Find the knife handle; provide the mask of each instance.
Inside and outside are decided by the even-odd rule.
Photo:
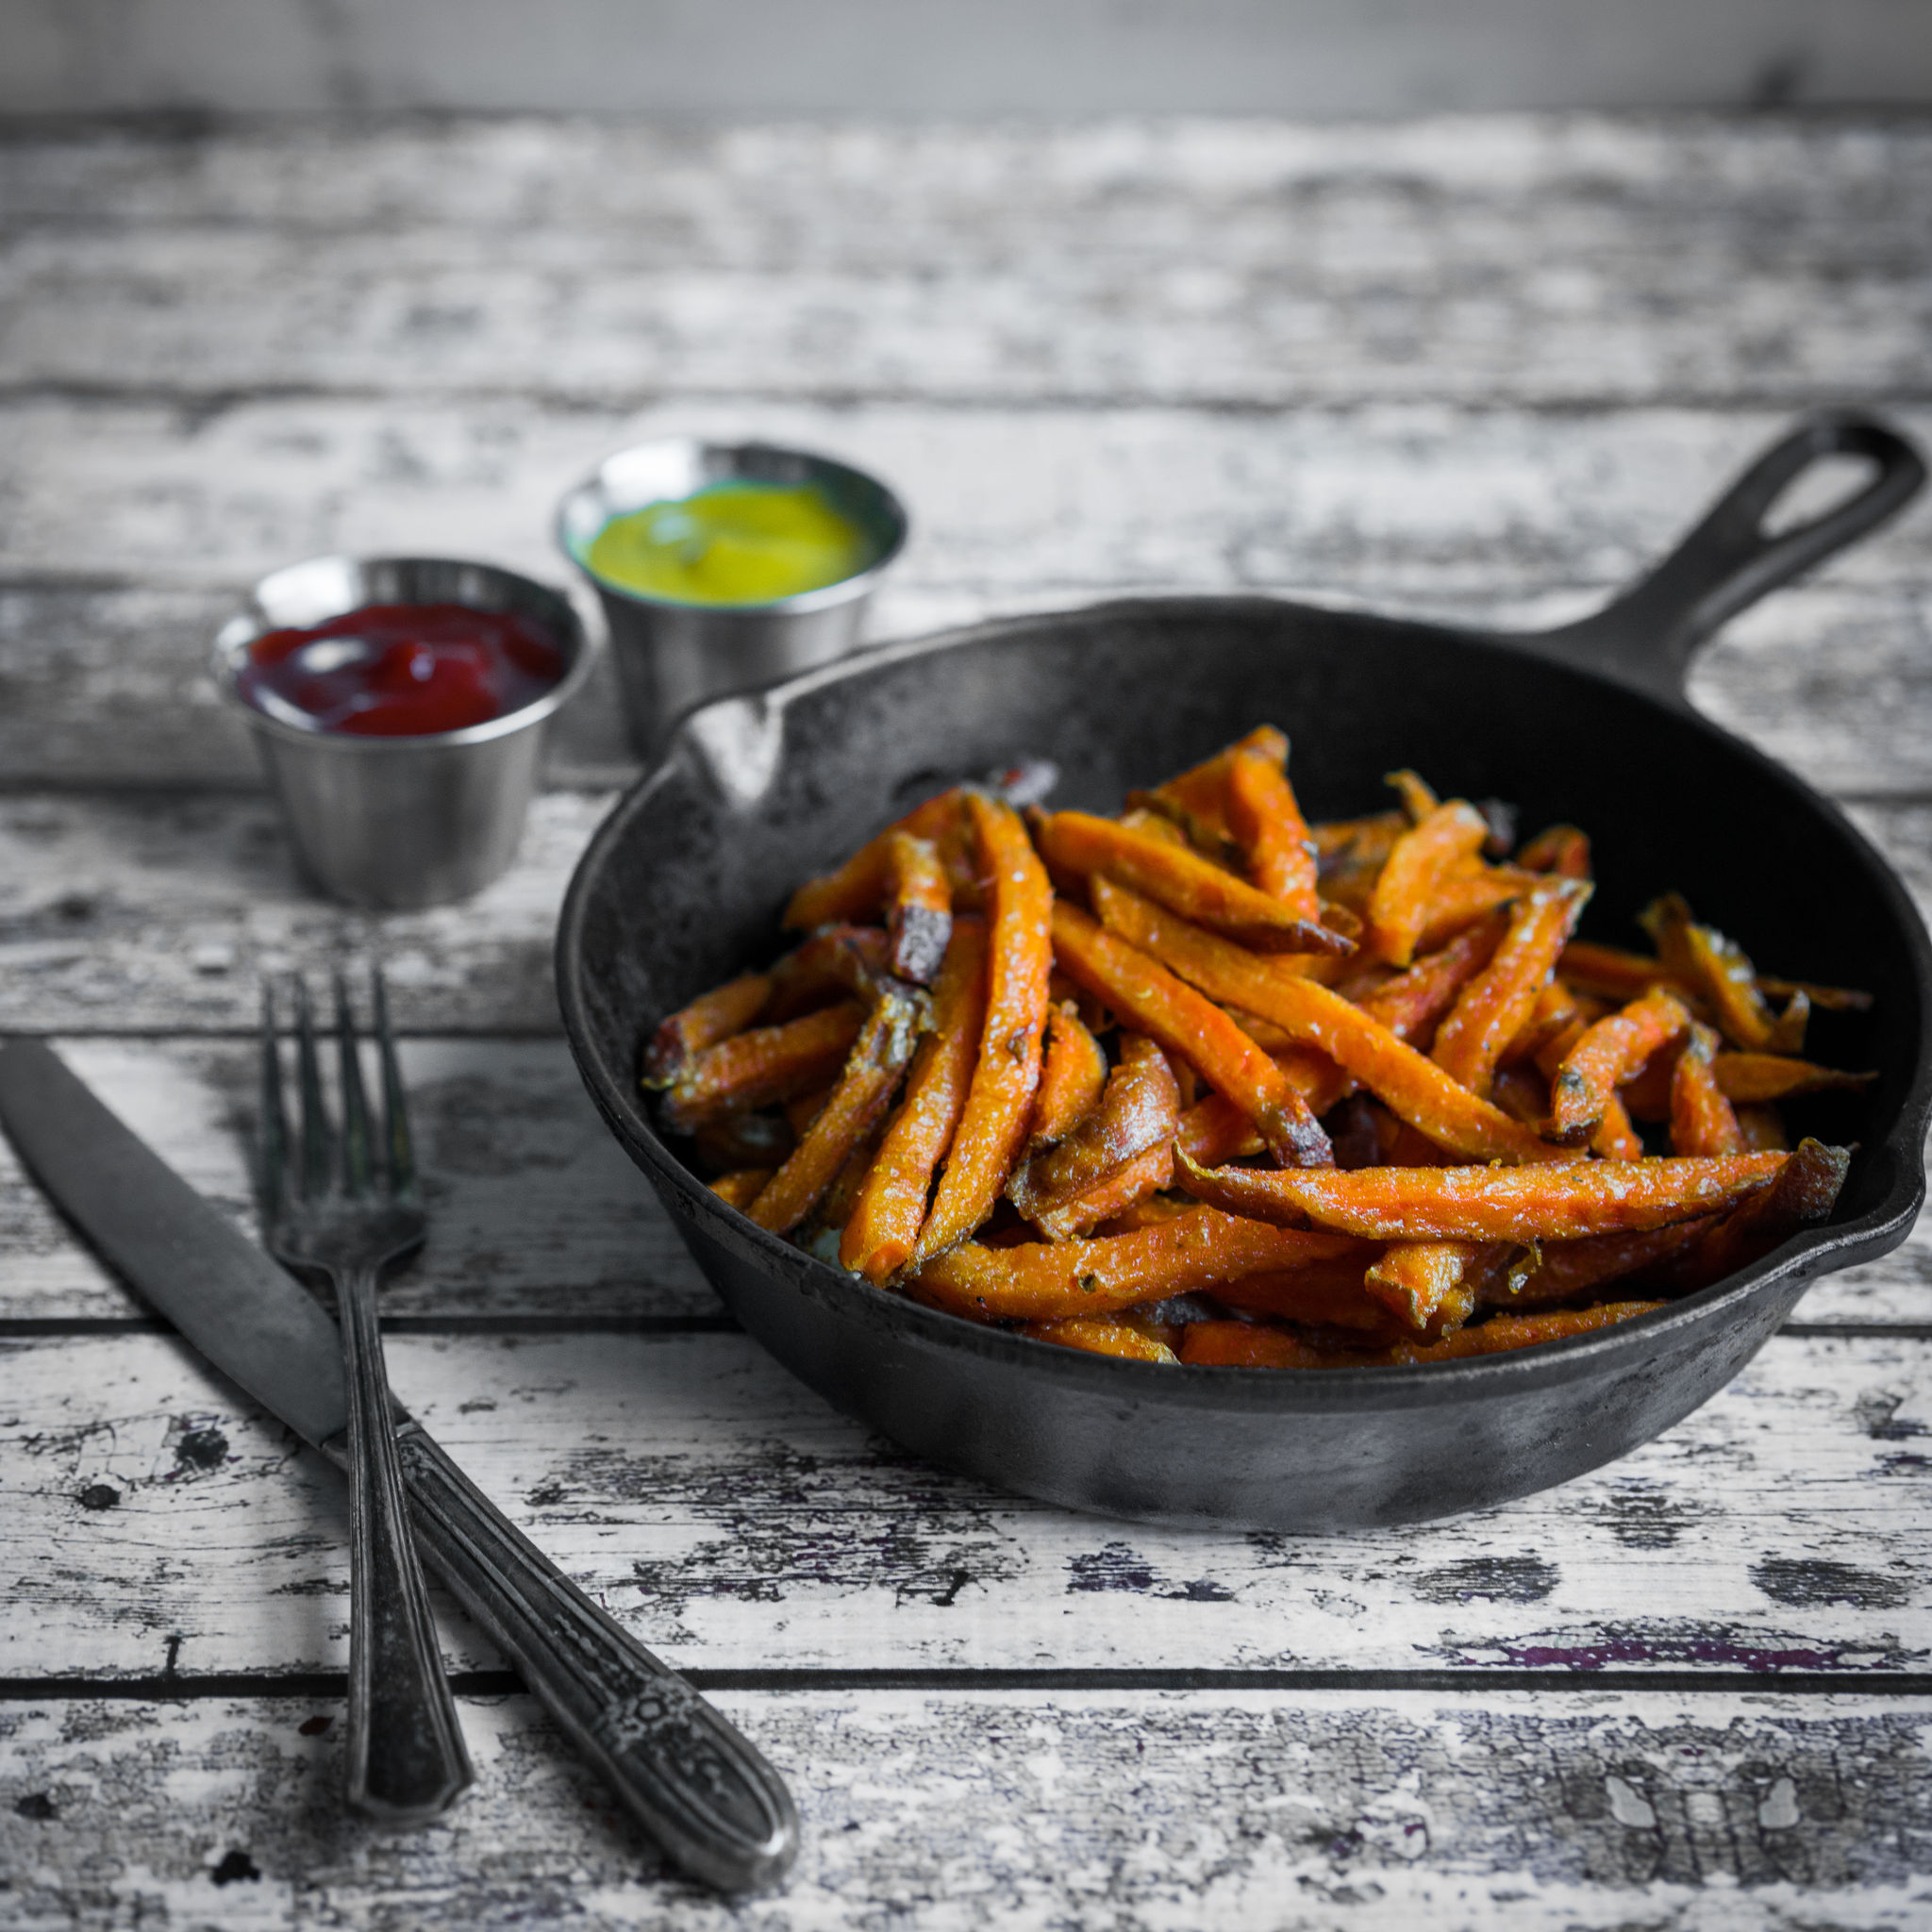
[[[776,1881],[794,1858],[800,1835],[796,1812],[783,1781],[746,1739],[681,1678],[572,1584],[476,1488],[412,1419],[399,1424],[395,1438],[421,1545],[435,1569],[521,1672],[564,1730],[603,1774],[649,1835],[684,1870],[726,1891],[749,1890]]]

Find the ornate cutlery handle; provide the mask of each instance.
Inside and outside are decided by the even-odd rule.
[[[420,1427],[410,1419],[398,1424],[395,1437],[421,1543],[436,1569],[516,1665],[562,1727],[604,1775],[653,1839],[681,1868],[724,1890],[749,1890],[777,1880],[795,1856],[800,1829],[787,1787],[753,1746],[691,1688],[583,1594],[506,1519]]]
[[[377,1277],[374,1268],[348,1266],[334,1271],[343,1336],[349,1418],[346,1433],[351,1496],[352,1615],[347,1729],[346,1801],[353,1809],[382,1824],[408,1827],[439,1816],[474,1779],[414,1546],[394,1432],[371,1421],[391,1415],[391,1404],[376,1313]]]

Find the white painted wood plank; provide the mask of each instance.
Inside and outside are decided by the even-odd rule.
[[[432,1230],[425,1251],[385,1292],[391,1315],[444,1318],[541,1316],[553,1319],[712,1315],[721,1309],[646,1184],[603,1126],[560,1041],[421,1038],[401,1046]],[[90,1038],[58,1042],[70,1063],[171,1165],[255,1238],[250,1166],[257,1106],[253,1044],[216,1038],[157,1041]],[[75,1239],[0,1140],[0,1321],[125,1319],[146,1311]],[[1818,1284],[1802,1306],[1800,1320],[1922,1323],[1932,1320],[1932,1224],[1891,1257]]]
[[[746,128],[684,136],[630,127],[519,124],[379,133],[261,129],[195,144],[117,137],[28,142],[0,206],[0,258],[14,297],[0,313],[0,359],[14,381],[223,391],[284,384],[424,391],[540,389],[582,402],[681,392],[1282,403],[1404,399],[1559,403],[1923,391],[1928,249],[1923,220],[1932,145],[1913,125],[1489,120],[1373,130],[1188,124],[1038,131]]]
[[[403,1317],[531,1315],[563,1319],[720,1315],[721,1308],[645,1182],[601,1123],[560,1041],[405,1040],[400,1052],[430,1234],[422,1255],[385,1289],[385,1312]],[[67,1061],[181,1175],[257,1239],[251,1164],[258,1113],[254,1045],[231,1041],[157,1042],[96,1040],[61,1042]],[[0,1320],[142,1316],[150,1312],[75,1239],[0,1139]]]
[[[1010,1497],[918,1462],[824,1407],[740,1334],[392,1338],[388,1354],[398,1392],[515,1522],[646,1641],[691,1667],[1464,1669],[1547,1668],[1559,1676],[1643,1669],[1868,1674],[1926,1671],[1932,1649],[1932,1565],[1926,1555],[1928,1344],[1922,1341],[1777,1339],[1729,1390],[1657,1441],[1558,1491],[1440,1524],[1324,1538],[1168,1531],[1085,1517]],[[336,1475],[168,1337],[127,1334],[1,1344],[0,1481],[11,1553],[0,1581],[0,1677],[341,1669],[348,1627],[343,1500]],[[457,1667],[495,1665],[486,1641],[451,1611],[444,1634]]]
[[[1207,1926],[1308,1932],[1424,1924],[1452,1932],[1607,1932],[1635,1924],[1667,1932],[1796,1932],[1824,1924],[1864,1932],[1924,1924],[1932,1817],[1925,1702],[1568,1691],[1535,1696],[1232,1692],[958,1692],[803,1690],[719,1694],[718,1701],[791,1779],[806,1828],[801,1860],[781,1891],[728,1905],[674,1878],[526,1697],[460,1702],[480,1783],[444,1821],[410,1834],[377,1834],[340,1815],[340,1703],[266,1698],[0,1706],[0,1844],[9,1879],[8,1923],[27,1932],[99,1924],[233,1927],[462,1927],[565,1919],[590,1928],[826,1927],[910,1922],[938,1928]]]
[[[1040,584],[1113,591],[1235,587],[1318,589],[1376,602],[1507,600],[1569,591],[1571,614],[1657,559],[1761,448],[1790,425],[1789,409],[1646,407],[1567,416],[1425,403],[1249,411],[1139,408],[937,408],[924,402],[870,402],[837,408],[732,396],[647,408],[564,408],[523,399],[266,398],[208,408],[27,395],[0,400],[0,483],[10,510],[0,529],[0,578],[107,578],[152,590],[242,584],[272,568],[321,551],[476,555],[554,577],[563,575],[548,533],[557,498],[602,454],[640,437],[691,430],[827,447],[888,476],[910,502],[915,530],[896,580],[1002,597]],[[1828,569],[1834,585],[1924,585],[1932,550],[1932,511],[1924,504]],[[1904,408],[1899,422],[1932,441],[1932,410]]]

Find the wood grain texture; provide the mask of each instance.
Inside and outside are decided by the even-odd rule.
[[[1848,1682],[1932,1669],[1932,1567],[1926,1557],[1927,1342],[1908,1340],[1777,1338],[1725,1392],[1652,1445],[1555,1491],[1436,1525],[1320,1537],[1172,1531],[1073,1515],[927,1466],[830,1410],[741,1334],[392,1337],[389,1352],[393,1386],[486,1491],[583,1586],[671,1660],[689,1667],[1441,1670],[1546,1670],[1557,1680],[1660,1669],[1705,1674],[1842,1673]],[[0,1678],[341,1669],[347,1620],[343,1500],[336,1474],[168,1336],[121,1335],[1,1343],[0,1486],[16,1560],[0,1585]],[[456,1668],[494,1667],[487,1641],[451,1610],[443,1628]]]
[[[720,1694],[718,1701],[795,1782],[806,1835],[800,1864],[779,1894],[726,1905],[672,1878],[525,1696],[460,1703],[480,1784],[448,1818],[418,1833],[382,1836],[343,1819],[339,1807],[341,1704],[328,1698],[0,1706],[0,1857],[8,1924],[27,1932],[86,1926],[457,1927],[564,1920],[590,1928],[801,1928],[911,1923],[942,1928],[1204,1926],[1294,1932],[1423,1924],[1450,1932],[1641,1926],[1662,1932],[1797,1932],[1823,1925],[1874,1932],[1923,1924],[1932,1876],[1932,1783],[1925,1758],[1927,1707],[1843,1696],[1773,1708],[1757,1698],[1575,1691],[1523,1696],[960,1692],[806,1690]]]
[[[1274,404],[1391,399],[1647,403],[1663,396],[1807,402],[1824,393],[1924,392],[1932,141],[1913,123],[1488,118],[1383,129],[1178,123],[1043,131],[749,127],[707,134],[527,121],[367,132],[313,126],[173,140],[94,134],[35,142],[15,156],[0,201],[0,259],[14,295],[0,317],[0,357],[14,382],[225,393],[248,386],[523,392],[534,384],[577,402],[683,392]]]

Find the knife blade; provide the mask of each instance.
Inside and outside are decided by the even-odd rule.
[[[651,1836],[685,1870],[729,1892],[773,1884],[796,1856],[799,1823],[785,1783],[747,1740],[694,1690],[588,1598],[516,1529],[398,1404],[394,1411],[397,1445],[422,1554],[502,1649]],[[110,1264],[215,1366],[340,1467],[344,1463],[347,1407],[338,1327],[313,1298],[149,1149],[42,1041],[16,1040],[0,1048],[0,1122],[32,1175]]]

